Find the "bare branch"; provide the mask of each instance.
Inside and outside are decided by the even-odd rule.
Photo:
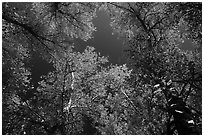
[[[112,2],[109,2],[107,3],[116,7],[127,11],[131,13],[135,13],[133,11],[129,9],[122,6],[116,4]]]

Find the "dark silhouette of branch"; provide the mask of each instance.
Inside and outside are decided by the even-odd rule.
[[[21,23],[3,14],[2,16],[2,20],[3,19],[9,23],[11,23],[20,27],[26,31],[39,41],[41,44],[45,46],[48,51],[49,54],[55,59],[55,58],[51,53],[53,50],[46,45],[42,40],[53,43],[54,45],[55,43],[55,42],[51,40],[39,35],[35,32],[34,31],[32,28],[33,27],[31,27],[26,24]]]

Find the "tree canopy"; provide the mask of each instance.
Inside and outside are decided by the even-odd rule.
[[[2,134],[18,135],[21,134],[36,135],[47,134],[74,135],[79,134],[128,135],[132,134],[147,135],[171,134],[187,135],[192,134],[197,135],[202,133],[202,62],[201,57],[202,35],[202,3],[194,3],[186,2],[180,3],[162,2],[158,3],[154,2],[124,2],[120,3],[108,2],[104,3],[82,2],[54,2],[40,3],[36,2],[28,3],[2,2]],[[103,10],[108,13],[111,19],[110,25],[113,29],[113,32],[119,34],[119,37],[123,39],[125,47],[124,54],[126,58],[126,64],[118,65],[109,63],[108,58],[103,56],[96,52],[94,47],[87,46],[81,53],[75,49],[77,39],[87,40],[93,38],[93,33],[96,29],[92,21],[96,16],[96,10]],[[39,54],[40,58],[52,66],[53,70],[50,70],[46,75],[42,75],[40,81],[33,81],[33,69],[31,66],[34,53]],[[183,50],[178,46],[186,40],[190,40],[195,49],[187,51]]]

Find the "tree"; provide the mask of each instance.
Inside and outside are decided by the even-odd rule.
[[[2,31],[3,41],[2,45],[3,57],[3,70],[8,71],[10,66],[15,67],[20,67],[11,63],[16,61],[16,64],[25,64],[26,67],[31,60],[33,52],[37,52],[45,59],[49,62],[51,62],[60,56],[60,52],[67,48],[66,46],[73,42],[75,38],[80,38],[84,40],[91,38],[92,33],[95,29],[91,21],[95,15],[95,11],[97,6],[95,3],[11,3],[4,2],[2,5]],[[13,72],[7,72],[3,71],[3,77],[7,77],[6,75]],[[69,44],[65,44],[68,40]],[[68,28],[71,31],[67,31]]]
[[[91,38],[92,33],[95,29],[91,21],[95,14],[96,9],[97,5],[94,3],[18,3],[20,4],[12,3],[3,3],[2,7],[3,31],[3,40],[12,40],[11,42],[21,43],[22,45],[30,50],[38,51],[46,58],[51,59],[49,58],[56,59],[53,55],[57,51],[64,48],[65,45],[59,43],[73,43],[73,38],[80,38],[84,40]]]
[[[129,76],[131,71],[128,70],[126,66],[112,66],[109,68],[105,68],[104,64],[107,62],[107,58],[99,56],[92,47],[87,47],[83,53],[75,52],[71,48],[66,51],[62,55],[57,61],[53,61],[55,71],[51,72],[46,76],[44,76],[32,99],[23,100],[17,96],[18,100],[16,104],[16,111],[6,108],[19,120],[19,124],[23,127],[20,131],[25,134],[79,134],[86,133],[87,129],[83,125],[92,121],[92,125],[95,130],[95,134],[110,134],[110,132],[116,134],[125,134],[127,132],[127,120],[124,121],[128,115],[127,111],[132,111],[136,108],[129,97],[131,89],[130,89],[125,81]],[[23,120],[19,118],[18,112],[21,112]],[[20,134],[11,131],[7,134]],[[111,121],[110,118],[114,118],[114,125]],[[115,126],[110,130],[109,126]],[[129,103],[132,107],[128,108]]]
[[[95,3],[11,3],[4,2],[2,5],[2,31],[3,41],[2,45],[3,59],[3,79],[6,84],[8,79],[12,79],[14,77],[8,77],[13,73],[13,69],[23,68],[32,72],[28,65],[31,60],[33,52],[37,52],[45,59],[49,62],[51,62],[59,56],[60,52],[67,48],[65,45],[71,45],[69,44],[65,44],[67,41],[73,43],[73,38],[80,38],[84,40],[91,38],[91,34],[95,29],[91,21],[95,15],[95,11],[97,6]],[[20,76],[21,71],[18,71]],[[71,29],[68,31],[66,30]]]
[[[182,99],[185,103],[190,101],[192,99],[190,94],[194,93],[198,95],[200,94],[201,88],[198,92],[198,87],[192,88],[192,84],[188,78],[191,77],[195,63],[198,68],[196,77],[193,73],[197,80],[192,80],[197,83],[196,85],[201,82],[200,76],[201,72],[201,61],[199,58],[198,51],[188,52],[181,51],[177,46],[182,40],[181,34],[179,32],[179,22],[182,22],[181,18],[184,14],[185,10],[181,11],[181,5],[173,3],[108,3],[105,7],[109,12],[112,19],[111,25],[115,31],[125,38],[127,47],[126,51],[128,58],[128,63],[129,67],[133,68],[133,73],[131,82],[136,91],[136,95],[138,98],[142,97],[144,107],[143,109],[147,110],[146,117],[142,118],[148,121],[147,129],[147,134],[161,134],[166,131],[163,127],[162,131],[157,130],[165,124],[167,128],[166,133],[168,133],[168,122],[171,118],[171,114],[167,111],[169,104],[168,100],[172,98],[173,91],[172,90],[176,88],[176,93],[180,93]],[[171,90],[166,90],[166,86],[164,89],[159,88],[160,93],[159,97],[155,92],[154,85],[158,85],[162,81],[168,81],[172,81],[175,85],[171,87]],[[184,132],[176,126],[178,134],[199,134],[199,132]],[[174,79],[187,79],[188,82],[184,82],[185,80],[178,81]],[[191,12],[187,12],[187,16],[193,13]],[[189,64],[194,64],[192,69],[188,69],[193,66]],[[179,121],[174,120],[174,122],[179,123]],[[190,18],[186,19],[190,22]],[[153,122],[157,119],[158,116],[157,122]],[[188,89],[189,84],[191,88]],[[184,118],[187,123],[188,120]],[[163,117],[164,114],[168,114]],[[187,104],[191,106],[188,102]],[[178,94],[176,94],[177,98]],[[175,114],[174,117],[176,119]]]
[[[185,39],[190,38],[197,47],[201,47],[201,18],[196,19],[192,16],[199,15],[200,17],[202,7],[200,3],[60,3],[3,3],[2,18],[3,46],[2,44],[3,60],[2,64],[3,72],[2,94],[3,104],[3,117],[2,126],[3,134],[111,134],[119,135],[124,134],[201,134],[202,120],[202,95],[201,97],[202,89],[202,63],[199,50],[187,51],[182,51],[178,45]],[[124,38],[126,47],[127,65],[107,65],[108,59],[95,52],[93,47],[87,47],[82,53],[75,51],[73,42],[78,38],[85,40],[90,39],[95,28],[91,23],[96,11],[101,5],[110,15],[112,20],[111,25],[114,31]],[[32,70],[28,64],[31,60],[33,52],[39,52],[46,61],[53,65],[54,69],[46,75],[41,77],[41,81],[38,82],[39,87],[34,87],[31,82],[32,74]]]
[[[61,106],[59,112],[64,112],[64,114],[61,114],[64,120],[63,126],[65,127],[66,134],[83,134],[86,130],[82,123],[87,121],[81,121],[88,116],[91,120],[96,132],[103,134],[109,134],[115,132],[115,134],[126,134],[120,130],[117,131],[120,126],[127,128],[122,123],[110,131],[107,131],[109,127],[111,122],[109,116],[115,118],[115,123],[121,122],[116,118],[119,117],[121,120],[121,117],[125,118],[124,112],[124,108],[127,104],[131,104],[131,100],[129,99],[127,89],[128,85],[125,85],[125,80],[130,74],[130,73],[125,66],[113,66],[109,68],[104,68],[103,64],[107,62],[106,58],[98,56],[94,51],[93,53],[94,48],[89,47],[82,53],[73,53],[67,52],[65,58],[60,58],[56,63],[56,68],[57,72],[47,77],[49,78],[44,81],[48,84],[41,83],[39,91],[46,94],[46,96],[50,95],[52,99],[57,95],[55,94],[60,94],[61,98],[55,101],[58,104],[52,104],[53,106],[52,108],[49,101],[45,107],[49,107],[49,109],[58,108],[55,106]],[[69,67],[69,64],[68,65],[66,70],[66,63],[67,63],[72,63],[73,67]],[[42,111],[44,110],[49,113],[49,112],[53,113],[54,110],[47,111],[45,108]],[[118,112],[123,113],[118,116],[117,113]],[[41,96],[43,100],[46,97]],[[53,119],[56,115],[49,120],[54,120]],[[70,78],[70,74],[73,77]],[[54,83],[54,79],[57,79]],[[64,93],[64,99],[62,96]],[[134,107],[133,103],[131,107]],[[69,121],[74,121],[73,123]],[[56,124],[57,122],[53,122]]]
[[[18,134],[23,134],[22,128],[24,127],[19,126],[24,122],[23,120],[22,110],[19,111],[18,107],[17,106],[28,99],[32,97],[32,93],[33,89],[34,88],[30,82],[31,77],[31,73],[29,69],[25,67],[26,62],[27,62],[29,57],[29,53],[28,50],[18,43],[15,43],[9,44],[9,42],[3,41],[3,44],[7,45],[7,47],[3,47],[2,50],[2,113],[3,123],[2,121],[3,127],[2,126],[3,134],[11,134],[9,133]],[[14,110],[17,113],[18,117],[14,114],[13,113]],[[23,110],[23,111],[27,111],[28,110]]]
[[[30,81],[32,70],[26,66],[33,52],[39,52],[43,58],[47,59],[49,62],[55,60],[60,57],[60,52],[64,50],[66,40],[72,43],[74,38],[81,38],[85,40],[91,38],[91,35],[94,30],[94,27],[91,21],[95,14],[96,4],[92,3],[8,3],[4,2],[2,5],[2,26],[3,42],[2,46],[3,58],[3,66],[2,64],[3,72],[3,114],[4,120],[3,134],[24,134],[23,130],[27,134],[40,134],[51,131],[53,129],[47,129],[49,126],[43,123],[40,127],[29,125],[33,122],[38,125],[44,120],[41,117],[32,106],[36,99],[36,87],[33,87]],[[28,129],[26,129],[20,127],[26,125]],[[36,130],[40,128],[43,130]]]

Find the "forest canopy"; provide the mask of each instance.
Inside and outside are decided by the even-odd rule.
[[[202,41],[202,2],[179,2],[175,3],[169,2],[75,2],[31,2],[27,3],[19,2],[2,2],[2,135],[9,135],[112,135],[198,135],[202,134],[202,61],[201,57]],[[114,33],[123,40],[124,49],[123,53],[126,60],[125,64],[112,64],[106,56],[102,56],[94,47],[88,46],[81,52],[76,49],[78,39],[85,41],[95,38],[93,34],[98,29],[94,26],[93,19],[97,17],[97,11],[102,10],[111,18],[110,25]],[[39,74],[41,79],[34,79],[34,72],[36,68],[32,66],[34,60],[41,61],[51,67],[50,71],[43,75]],[[190,40],[194,48],[191,50],[183,50],[178,46],[186,40]],[[37,60],[34,55],[38,55]]]

